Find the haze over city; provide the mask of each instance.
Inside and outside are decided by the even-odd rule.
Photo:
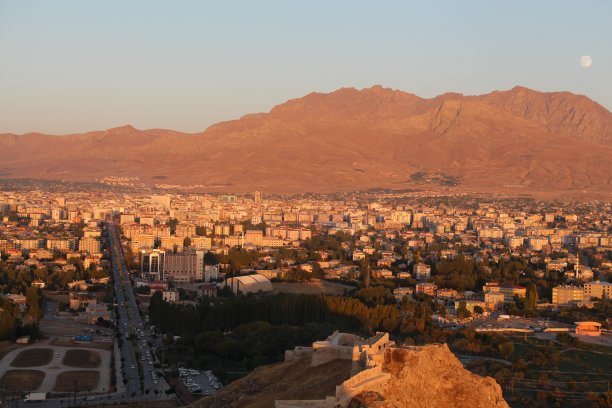
[[[612,67],[612,3],[608,1],[307,1],[152,1],[0,0],[0,401],[0,408],[49,408],[114,406],[122,408],[452,408],[612,407]]]

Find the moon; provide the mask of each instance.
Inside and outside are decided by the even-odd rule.
[[[591,66],[592,64],[592,59],[590,56],[586,55],[585,55],[580,58],[580,64],[582,67],[587,68]]]

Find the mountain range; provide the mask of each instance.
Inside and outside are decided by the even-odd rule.
[[[612,190],[612,113],[587,97],[566,92],[540,92],[522,87],[476,96],[448,93],[427,100],[410,93],[375,86],[365,89],[343,88],[330,93],[312,93],[276,106],[270,112],[246,115],[239,119],[215,124],[200,133],[191,134],[168,130],[139,130],[129,125],[106,130],[60,136],[32,133],[20,135],[0,133],[0,178],[22,178],[89,181],[107,176],[137,177],[146,184],[160,183],[203,186],[205,190],[236,192],[257,190],[280,193],[350,191],[376,188],[403,189],[417,187],[499,192],[592,192],[609,194]]]

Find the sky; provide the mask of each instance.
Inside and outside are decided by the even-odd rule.
[[[328,92],[344,87],[365,88],[377,84],[430,98],[449,91],[477,95],[520,85],[543,91],[567,91],[584,94],[612,110],[612,0],[413,1],[309,0],[208,1],[106,0],[0,0],[0,132],[62,134],[104,129],[129,124],[141,129],[164,128],[196,133],[217,122],[238,118],[244,114],[269,111],[273,106],[315,91]],[[593,66],[584,69],[578,62],[583,54],[592,56]]]

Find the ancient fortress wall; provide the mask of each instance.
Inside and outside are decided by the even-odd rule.
[[[293,350],[287,350],[285,354],[285,361],[310,357],[312,368],[339,359],[352,360],[352,370],[351,377],[336,388],[336,396],[330,396],[323,400],[275,400],[275,408],[327,408],[346,407],[351,399],[363,391],[375,389],[381,383],[389,380],[391,374],[382,371],[385,353],[385,349],[396,344],[389,340],[389,333],[378,333],[374,336],[366,340],[351,334],[341,333],[336,331],[325,340],[314,342],[312,347],[297,347]]]
[[[346,407],[351,400],[361,392],[376,389],[379,384],[386,382],[390,379],[391,374],[382,371],[382,365],[376,365],[376,366],[360,372],[344,382],[336,388],[336,399],[341,407]]]
[[[284,361],[291,361],[305,359],[307,358],[310,359],[313,353],[313,347],[306,347],[298,346],[291,350],[285,350],[285,357]]]

